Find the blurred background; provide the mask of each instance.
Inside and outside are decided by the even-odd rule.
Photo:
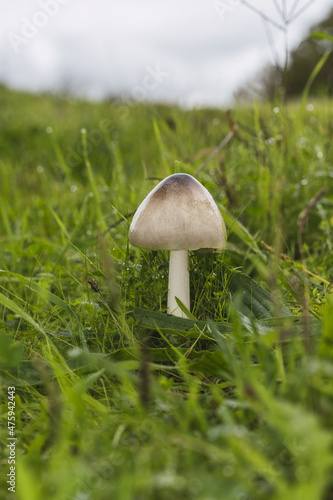
[[[287,92],[292,96],[303,90],[304,84],[329,42],[325,40],[308,39],[310,29],[317,28],[331,29],[333,25],[332,0],[188,0],[143,0],[139,2],[132,0],[19,0],[8,2],[2,0],[0,24],[0,83],[15,89],[37,92],[54,92],[97,100],[116,97],[126,99],[177,104],[185,107],[224,106],[236,99],[247,98],[254,94],[270,97],[289,54],[289,72]],[[332,86],[332,58],[326,62],[312,89],[315,93]]]

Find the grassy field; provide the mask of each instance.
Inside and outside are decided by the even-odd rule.
[[[34,96],[0,88],[0,283],[1,463],[0,498],[24,500],[221,500],[329,500],[333,498],[333,205],[333,101],[306,99],[287,104],[257,104],[229,111],[210,109],[186,111],[173,107],[115,101],[91,103],[47,95]],[[227,224],[228,246],[223,254],[190,254],[191,298],[191,319],[185,320],[166,315],[168,252],[136,249],[127,242],[132,213],[159,180],[178,171],[194,175],[211,192]],[[229,133],[229,139],[219,151],[215,149]]]

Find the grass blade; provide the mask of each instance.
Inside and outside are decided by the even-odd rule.
[[[28,323],[32,326],[39,332],[46,336],[46,332],[45,331],[27,312],[19,306],[13,301],[0,292],[0,304],[1,304],[6,308],[10,310],[19,316],[23,320]]]
[[[78,316],[75,313],[64,300],[54,294],[43,288],[29,278],[27,278],[19,274],[3,270],[0,270],[0,273],[4,273],[14,277],[21,281],[25,285],[30,289],[34,291],[39,294],[42,298],[49,302],[54,304],[64,311],[73,319],[77,322],[79,329],[80,337],[83,350],[88,350],[88,349],[84,335]]]
[[[271,294],[260,286],[258,283],[248,276],[239,272],[234,272],[228,284],[229,289],[233,296],[239,295],[242,307],[242,313],[246,316],[254,315],[257,319],[264,318],[274,317],[275,315],[276,304],[273,302]],[[291,316],[292,314],[286,306],[282,302],[279,306],[279,314],[282,316]]]

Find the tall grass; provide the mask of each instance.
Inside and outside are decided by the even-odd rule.
[[[133,104],[122,110],[117,103],[90,104],[47,95],[37,97],[0,89],[1,110],[0,213],[0,351],[2,402],[1,442],[7,441],[7,387],[16,385],[17,482],[15,495],[19,500],[62,499],[220,499],[330,499],[332,494],[332,426],[333,404],[332,322],[333,306],[330,294],[333,268],[332,249],[332,102],[323,100],[291,104],[286,109],[278,103],[256,105],[226,114],[222,109],[183,111],[174,107]],[[136,249],[128,245],[128,229],[132,213],[158,180],[173,172],[197,173],[199,180],[210,190],[228,225],[228,247],[223,255],[190,255],[192,320],[166,316],[168,253]],[[297,220],[310,201],[324,186],[328,191],[308,210],[300,249]],[[237,132],[204,168],[200,167],[235,124]],[[1,474],[2,498],[14,498]],[[2,470],[8,469],[6,447],[1,449]]]

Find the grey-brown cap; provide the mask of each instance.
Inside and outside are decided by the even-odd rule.
[[[129,242],[135,246],[155,250],[184,250],[213,249],[220,251],[226,246],[226,230],[223,218],[213,198],[205,187],[193,177],[187,174],[175,174],[168,177],[158,184],[145,198],[134,215],[129,232]]]

